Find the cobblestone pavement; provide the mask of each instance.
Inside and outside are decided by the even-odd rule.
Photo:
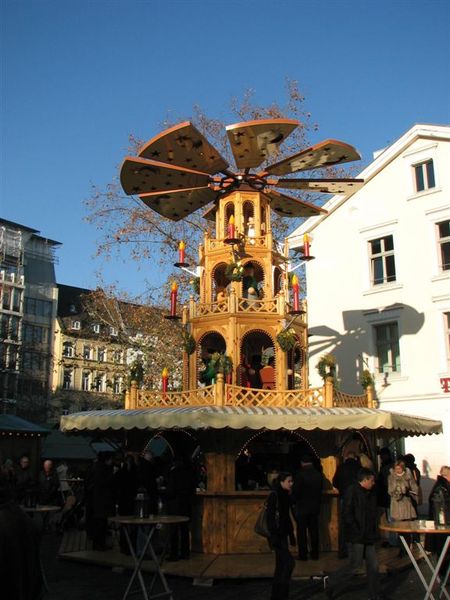
[[[60,537],[55,534],[46,534],[43,539],[42,560],[49,588],[44,600],[121,600],[130,576],[130,572],[117,572],[111,569],[57,559]],[[175,600],[270,600],[270,579],[229,580],[218,580],[211,587],[193,586],[191,579],[172,577],[168,579]],[[413,569],[409,568],[392,575],[383,576],[382,581],[383,591],[393,600],[423,600],[424,592]],[[290,600],[327,600],[320,582],[298,580],[292,582]],[[349,591],[339,597],[344,600],[367,600],[367,594],[362,580],[349,586]],[[142,598],[141,594],[134,594],[133,598]]]

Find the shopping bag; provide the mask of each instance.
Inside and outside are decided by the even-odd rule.
[[[270,533],[268,528],[267,515],[267,503],[265,503],[262,508],[259,514],[254,527],[254,531],[256,534],[266,538],[269,538],[271,534]]]

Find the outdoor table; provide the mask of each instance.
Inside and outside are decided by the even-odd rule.
[[[380,530],[384,531],[397,533],[421,581],[426,592],[423,600],[436,599],[432,592],[434,585],[438,583],[439,599],[443,595],[450,600],[450,596],[445,588],[449,577],[450,564],[442,580],[439,576],[439,571],[443,562],[450,544],[450,525],[442,525],[436,526],[433,521],[416,520],[414,521],[399,521],[380,524]],[[405,536],[414,534],[445,535],[446,537],[442,550],[437,559],[436,565],[432,563],[420,540],[414,542],[419,549],[420,555],[424,559],[430,570],[431,574],[428,580],[420,568],[410,548]]]
[[[130,580],[123,596],[123,600],[125,600],[130,592],[133,583],[136,577],[138,578],[143,596],[147,600],[158,597],[159,598],[166,596],[173,600],[173,596],[166,579],[161,569],[165,554],[165,548],[164,548],[159,561],[152,544],[152,538],[157,525],[167,524],[170,525],[186,522],[190,519],[186,516],[170,515],[153,515],[146,518],[131,516],[122,516],[110,517],[110,521],[119,525],[123,528],[134,564],[135,566]],[[136,554],[129,532],[131,527],[149,526],[144,545],[140,553]],[[147,593],[147,591],[141,569],[142,562],[147,551],[148,550],[155,565],[156,570],[149,589]],[[151,595],[153,589],[157,579],[161,582],[164,592]]]
[[[43,518],[47,514],[54,512],[60,511],[62,507],[50,505],[37,505],[33,507],[29,507],[21,505],[22,510],[27,513],[29,513],[32,519],[35,514],[39,514]],[[49,591],[48,583],[44,569],[42,563],[41,556],[40,559],[40,565],[43,582],[45,589]],[[42,534],[43,524],[43,520],[40,525],[36,525],[40,531],[41,529],[40,534]]]

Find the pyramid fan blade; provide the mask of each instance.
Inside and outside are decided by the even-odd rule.
[[[364,183],[364,179],[279,179],[276,185],[276,187],[287,189],[297,189],[334,194],[348,194],[356,191],[362,187]]]
[[[343,142],[335,140],[327,140],[322,142],[270,166],[266,170],[269,174],[280,175],[284,175],[298,171],[331,166],[360,159],[361,157],[355,148]]]
[[[213,191],[208,187],[194,189],[174,190],[139,195],[142,201],[150,208],[165,217],[174,221],[177,221],[184,218],[198,209],[215,200],[218,193]]]
[[[326,213],[327,211],[315,205],[278,192],[274,189],[264,194],[269,197],[271,201],[270,206],[276,213],[283,217],[308,217],[315,216],[322,213]]]
[[[139,194],[169,190],[191,188],[207,186],[210,180],[210,176],[206,173],[155,161],[146,159],[131,157],[126,157],[121,167],[120,178],[122,186],[126,194]]]
[[[198,130],[189,122],[184,122],[162,132],[153,138],[142,147],[139,152],[139,156],[185,167],[191,169],[203,171],[207,173],[212,174],[225,170],[228,166],[227,162],[220,154]]]
[[[245,169],[258,167],[261,164],[275,152],[280,144],[286,139],[299,124],[299,121],[290,119],[267,119],[239,123],[227,126],[226,128],[229,141],[237,167],[241,170]]]

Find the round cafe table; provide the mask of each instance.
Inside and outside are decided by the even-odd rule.
[[[380,524],[380,530],[384,531],[397,533],[418,576],[423,585],[425,592],[424,600],[430,599],[435,600],[436,598],[433,594],[433,589],[437,583],[437,598],[441,598],[443,595],[449,600],[450,597],[446,589],[446,585],[449,577],[450,564],[443,578],[440,578],[439,571],[442,565],[450,544],[450,525],[443,525],[435,526],[434,521],[417,520],[413,521],[399,521]],[[421,541],[414,542],[419,550],[420,557],[424,559],[430,571],[428,579],[419,566],[413,554],[405,537],[413,534],[442,535],[445,539],[442,550],[434,564],[425,550]]]
[[[133,561],[135,566],[130,580],[123,596],[123,600],[130,594],[134,593],[138,590],[130,591],[136,576],[139,581],[143,597],[147,600],[154,598],[160,598],[167,597],[173,600],[173,594],[161,569],[166,551],[167,541],[159,560],[156,554],[152,543],[152,539],[157,525],[169,525],[181,523],[189,521],[189,517],[174,515],[152,515],[145,518],[133,516],[121,516],[111,517],[109,521],[117,524],[123,528]],[[148,591],[145,584],[141,568],[143,560],[147,551],[148,551],[155,565],[155,573]],[[130,530],[134,527],[143,527],[146,534],[145,542],[140,552],[137,555],[131,541]],[[164,591],[152,595],[153,588],[158,579],[161,583]]]

